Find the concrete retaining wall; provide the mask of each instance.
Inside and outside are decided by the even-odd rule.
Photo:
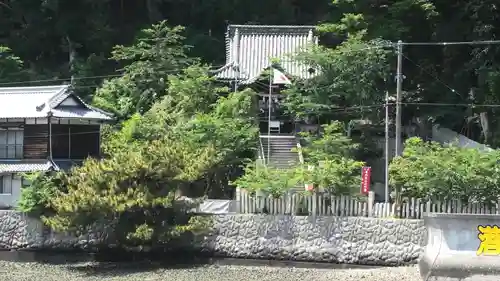
[[[370,265],[398,265],[416,262],[422,253],[426,232],[421,220],[398,220],[352,217],[348,218],[326,217],[303,217],[260,215],[217,215],[213,217],[214,225],[213,233],[205,238],[201,245],[203,250],[212,252],[216,255],[238,258],[277,259],[304,261],[365,264]],[[56,249],[87,248],[106,238],[103,232],[79,237],[70,237],[66,235],[49,233],[43,230],[41,222],[12,211],[0,211],[0,249]]]

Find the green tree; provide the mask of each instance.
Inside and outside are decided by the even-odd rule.
[[[386,48],[391,46],[380,40],[364,40],[362,32],[352,35],[337,47],[331,48],[320,46],[298,54],[297,59],[317,70],[319,74],[315,77],[292,85],[286,92],[285,105],[289,113],[299,119],[315,118],[327,122],[331,120],[348,120],[361,115],[367,118],[374,116],[373,112],[378,112],[384,102],[386,87],[385,81],[389,76],[390,66],[389,62],[391,50]]]
[[[353,195],[357,193],[361,184],[361,169],[365,163],[348,158],[340,157],[338,158],[321,161],[316,167],[307,163],[300,165],[294,169],[294,174],[297,182],[304,184],[312,184],[315,191],[325,191],[332,195]]]
[[[341,157],[348,158],[352,158],[360,146],[358,143],[353,142],[351,138],[347,137],[345,134],[344,128],[342,123],[338,121],[334,121],[330,123],[322,125],[322,132],[319,134],[314,134],[307,132],[301,133],[302,142],[304,142],[304,146],[301,151],[305,158],[312,164],[317,165],[319,162],[334,159]]]
[[[48,225],[57,230],[78,230],[83,231],[96,224],[111,227],[121,246],[149,245],[159,247],[164,246],[173,238],[185,232],[197,229],[198,225],[190,223],[189,209],[196,205],[180,203],[175,192],[183,186],[201,178],[217,158],[215,148],[208,146],[201,147],[188,140],[181,141],[166,137],[162,139],[148,142],[138,147],[114,153],[111,158],[102,160],[88,159],[83,165],[72,172],[67,184],[67,192],[60,192],[50,201],[50,206],[56,211],[56,215],[43,219]]]
[[[112,59],[125,64],[122,76],[105,81],[102,88],[98,89],[94,96],[94,104],[115,113],[122,120],[126,119],[136,112],[143,114],[150,109],[153,104],[167,94],[168,83],[167,76],[177,73],[197,60],[186,56],[187,46],[183,45],[184,38],[181,34],[183,28],[179,26],[171,28],[164,21],[143,30],[135,44],[128,46],[117,45],[112,52]]]
[[[496,203],[500,195],[500,181],[498,165],[499,152],[495,150],[485,152],[475,148],[462,148],[455,146],[442,146],[437,143],[426,143],[418,138],[411,138],[406,141],[403,155],[394,159],[390,165],[390,183],[395,189],[395,196],[400,198],[411,197],[445,200],[460,199],[464,202]]]
[[[356,153],[360,148],[360,144],[355,142],[350,138],[345,136],[345,132],[341,122],[334,121],[329,124],[322,125],[322,130],[318,136],[310,133],[302,133],[304,144],[300,151],[303,153],[305,161],[304,165],[299,166],[295,176],[301,177],[301,182],[313,184],[317,188],[322,188],[332,194],[337,195],[350,195],[356,192],[359,188],[361,181],[361,169],[364,163],[355,159]],[[312,171],[309,167],[313,167]]]
[[[295,168],[281,168],[267,167],[258,161],[253,163],[248,163],[244,170],[244,174],[233,182],[237,187],[245,190],[254,195],[258,192],[263,192],[275,198],[279,198],[292,188],[296,188],[298,184],[303,182],[297,176]]]
[[[209,178],[225,173],[230,168],[244,161],[242,154],[255,144],[257,130],[252,119],[248,117],[251,110],[252,92],[247,91],[223,94],[216,84],[214,79],[208,76],[208,68],[192,66],[175,76],[169,76],[171,86],[168,90],[178,94],[174,102],[168,94],[155,103],[150,110],[143,115],[137,114],[123,124],[120,131],[107,133],[105,139],[105,147],[108,157],[102,160],[87,159],[81,167],[76,168],[68,175],[65,190],[59,191],[49,202],[56,215],[44,217],[44,221],[56,230],[82,231],[96,224],[109,226],[117,235],[120,246],[151,246],[156,248],[171,246],[172,240],[184,233],[198,231],[205,227],[204,221],[195,220],[188,211],[196,205],[197,200],[192,201],[181,200],[184,193],[191,191]],[[188,99],[201,106],[195,108]],[[153,123],[156,127],[152,131],[150,127]],[[157,130],[162,134],[151,133]],[[222,95],[217,97],[218,91]]]
[[[0,32],[1,36],[0,45],[5,45],[10,47],[21,57],[29,71],[30,77],[23,79],[26,84],[31,84],[38,80],[56,79],[60,83],[62,79],[69,81],[71,76],[79,76],[90,74],[89,76],[109,74],[114,71],[114,66],[101,61],[97,63],[92,57],[106,57],[117,42],[113,42],[115,33],[110,28],[110,1],[76,1],[71,3],[57,0],[41,1],[3,1],[0,10]],[[92,69],[91,74],[80,72],[81,68]],[[122,33],[119,37],[127,37],[131,33]]]
[[[26,77],[23,68],[23,62],[20,57],[13,54],[11,49],[0,45],[0,83],[6,83],[19,81]]]
[[[28,182],[29,186],[23,186],[21,192],[21,198],[18,203],[17,209],[20,211],[35,217],[39,217],[43,215],[50,215],[54,212],[50,205],[51,199],[55,196],[62,186],[65,186],[66,175],[62,172],[36,172],[32,173],[29,173],[22,175],[24,182]]]
[[[353,157],[359,145],[355,143],[349,138],[345,136],[341,123],[337,121],[330,124],[323,125],[323,132],[319,135],[315,135],[308,133],[302,133],[304,144],[300,151],[304,156],[304,162],[296,166],[284,169],[267,166],[257,163],[248,163],[243,175],[233,182],[238,187],[248,190],[251,194],[257,191],[262,191],[269,194],[274,197],[280,197],[292,188],[302,187],[305,184],[313,184],[317,190],[320,188],[333,195],[352,195],[358,190],[361,182],[361,169],[365,162],[356,161]]]
[[[494,23],[500,18],[500,14],[491,1],[474,1],[404,0],[376,2],[364,1],[336,0],[320,29],[344,36],[354,33],[365,32],[367,41],[379,38],[393,41],[402,40],[408,42],[456,42],[490,40],[497,37],[500,31]],[[467,44],[451,45],[405,46],[403,50],[404,60],[403,66],[404,80],[402,100],[406,103],[484,104],[498,104],[498,96],[495,90],[499,78],[497,65],[499,49],[497,45],[471,45]],[[467,130],[467,136],[480,141],[495,143],[498,138],[495,133],[499,125],[497,112],[493,109],[485,107],[464,106],[458,107],[408,104],[404,108],[403,123],[418,122],[420,126],[434,122],[458,131]],[[394,64],[391,73],[395,75]]]
[[[253,114],[253,101],[254,93],[248,89],[240,92],[230,93],[228,88],[218,86],[214,77],[209,76],[207,67],[192,65],[177,75],[168,75],[170,86],[163,99],[154,104],[151,109],[142,116],[137,114],[121,125],[123,129],[117,132],[108,130],[104,135],[104,150],[109,154],[115,149],[136,145],[140,141],[157,139],[168,133],[180,139],[187,138],[192,138],[201,143],[212,142],[221,154],[220,165],[207,175],[201,190],[211,190],[209,197],[228,196],[219,193],[225,190],[231,190],[227,183],[241,172],[240,165],[248,159],[254,157],[254,151],[257,146],[258,132]]]

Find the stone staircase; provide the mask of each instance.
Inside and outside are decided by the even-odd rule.
[[[259,156],[265,160],[263,161],[267,161],[268,157],[268,142],[270,150],[269,166],[280,168],[285,168],[293,166],[299,163],[299,157],[298,153],[292,150],[297,147],[297,137],[290,135],[272,135],[269,137],[266,135],[261,135],[260,140],[262,145],[260,149]]]

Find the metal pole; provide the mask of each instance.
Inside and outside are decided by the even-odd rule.
[[[390,155],[389,146],[389,93],[390,92],[386,91],[385,102],[385,203],[389,203],[389,159]]]
[[[68,126],[68,159],[72,159],[71,156],[71,128],[72,127]]]
[[[52,114],[53,116],[52,112],[49,112],[47,118],[48,122],[49,138],[49,146],[48,151],[49,158],[52,162],[53,159],[52,150]]]
[[[235,70],[235,75],[234,88],[234,92],[237,92],[238,90],[240,75],[239,53],[240,51],[240,42],[239,29],[237,28],[236,27],[234,37],[235,47],[233,51],[234,59],[234,64],[233,66]]]
[[[400,39],[397,43],[397,68],[396,81],[397,85],[396,98],[396,122],[395,127],[396,125],[395,132],[395,152],[396,156],[401,155],[401,144],[402,146],[401,139],[401,100],[402,88],[403,76],[402,72],[403,54],[402,49],[403,51],[403,43]]]
[[[267,158],[267,163],[269,166],[270,162],[270,145],[271,137],[270,139],[271,132],[271,128],[270,124],[271,120],[271,116],[272,96],[272,68],[270,68],[269,81],[269,91],[268,110],[268,126],[267,153],[268,151]]]

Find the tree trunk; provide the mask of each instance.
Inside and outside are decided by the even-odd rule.
[[[71,75],[71,85],[75,84],[74,83],[75,66],[75,62],[77,54],[76,50],[72,41],[68,35],[67,34],[66,39],[68,46],[68,53],[69,55],[68,60],[69,72]]]
[[[488,144],[491,141],[490,136],[489,121],[488,117],[487,112],[481,112],[480,115],[480,122],[482,130],[482,133],[484,137],[484,144]]]
[[[151,23],[155,23],[161,20],[161,14],[159,11],[157,0],[146,0],[146,4],[148,13],[148,18],[150,22]]]

